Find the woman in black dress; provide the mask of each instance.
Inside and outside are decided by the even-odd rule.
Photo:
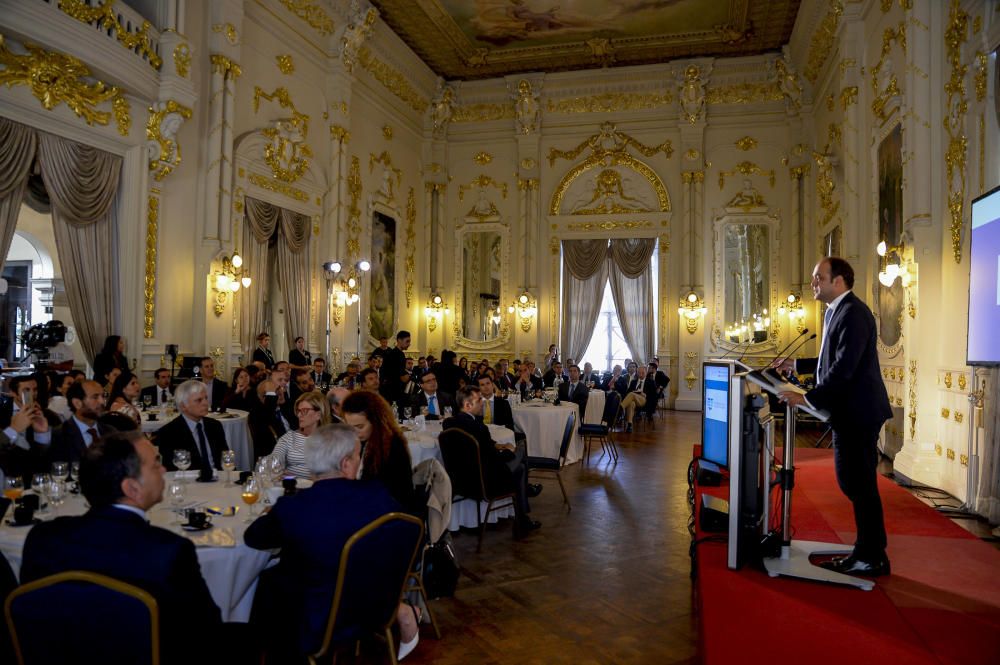
[[[270,335],[265,332],[261,332],[257,337],[257,346],[252,355],[252,362],[262,362],[267,370],[272,369],[275,363],[274,357],[269,347],[270,341]]]
[[[119,335],[111,335],[106,338],[102,350],[95,356],[94,363],[94,379],[103,384],[107,379],[107,375],[112,369],[117,368],[121,370],[128,370],[128,359],[124,356],[125,342]]]
[[[311,369],[312,363],[311,353],[305,349],[304,338],[300,336],[295,339],[294,344],[294,348],[289,351],[288,362],[296,369]]]

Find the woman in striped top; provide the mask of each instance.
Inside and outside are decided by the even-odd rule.
[[[312,434],[319,426],[331,423],[328,404],[323,394],[319,390],[301,394],[295,403],[295,412],[299,422],[299,428],[283,435],[277,442],[272,454],[282,461],[286,473],[296,477],[310,479],[312,474],[309,468],[305,465],[304,450],[305,439]]]

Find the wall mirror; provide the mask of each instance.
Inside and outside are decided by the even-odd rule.
[[[714,239],[715,251],[715,320],[713,335],[716,344],[728,349],[742,346],[752,351],[757,347],[773,346],[777,337],[776,321],[772,311],[772,303],[776,302],[777,219],[767,215],[730,214],[716,220]]]
[[[469,348],[490,348],[506,343],[510,334],[508,307],[510,296],[504,296],[510,290],[508,268],[510,263],[509,234],[507,226],[501,223],[472,222],[458,226],[456,241],[456,300],[455,335],[457,344]]]

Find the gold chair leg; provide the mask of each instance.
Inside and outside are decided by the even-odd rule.
[[[441,640],[441,632],[433,612],[430,606],[430,600],[427,595],[425,588],[420,577],[415,573],[411,571],[410,576],[416,582],[414,586],[421,597],[434,631],[436,639]]]
[[[556,472],[556,477],[560,485],[564,500],[568,509],[568,513],[572,509],[561,477],[561,473]]]
[[[391,627],[387,627],[385,630],[385,637],[390,663],[393,665],[398,665],[396,654],[396,650],[393,639]]]

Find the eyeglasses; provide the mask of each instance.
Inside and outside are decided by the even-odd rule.
[[[307,415],[311,412],[316,412],[320,409],[313,407],[307,407],[305,408],[301,408],[296,410],[296,414],[300,416]]]

